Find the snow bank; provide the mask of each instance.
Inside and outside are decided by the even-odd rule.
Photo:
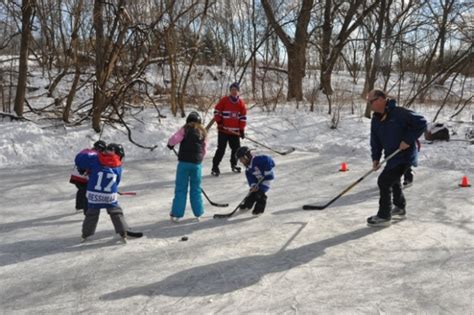
[[[330,158],[340,157],[340,159],[347,160],[361,153],[366,155],[369,163],[369,151],[370,120],[345,112],[341,114],[341,120],[337,129],[330,129],[330,117],[321,110],[311,112],[304,108],[297,110],[289,103],[273,112],[264,112],[259,109],[249,110],[247,136],[277,149],[286,148],[292,146],[301,151],[308,151],[326,155]],[[0,168],[34,165],[72,165],[75,154],[82,149],[90,146],[99,138],[99,134],[93,132],[89,125],[74,127],[55,126],[30,122],[11,122],[6,119],[0,123],[0,132],[2,136],[0,143]],[[173,117],[167,110],[161,110],[168,118],[158,121],[156,111],[150,109],[143,112],[138,117],[143,123],[133,119],[128,120],[134,141],[149,147],[158,146],[152,151],[140,148],[129,142],[126,129],[120,126],[106,126],[101,138],[107,142],[121,143],[125,146],[127,160],[162,159],[173,159],[174,157],[165,146],[169,136],[185,123],[185,119]],[[472,172],[473,167],[474,146],[462,141],[438,142],[431,145],[422,142],[422,149],[420,153],[420,161],[434,168],[443,169],[458,169]],[[465,132],[471,125],[465,124],[450,123],[457,133],[453,138],[462,139]],[[216,147],[216,132],[214,127],[210,132],[210,145],[209,152],[211,156]],[[433,110],[419,111],[429,119],[434,114]],[[257,148],[258,146],[245,139],[244,144]],[[204,121],[209,121],[211,117],[208,114]]]

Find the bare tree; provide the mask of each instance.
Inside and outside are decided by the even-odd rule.
[[[151,103],[154,107],[157,99],[171,108],[172,114],[184,116],[187,104],[192,103],[209,109],[231,80],[239,81],[251,88],[243,91],[266,110],[274,110],[286,89],[286,99],[309,100],[311,110],[315,109],[321,92],[333,97],[328,99],[330,112],[338,115],[335,99],[344,90],[359,97],[379,83],[387,91],[398,91],[399,99],[404,90],[404,106],[411,106],[415,101],[429,99],[431,89],[439,83],[438,90],[444,93],[439,99],[443,102],[439,112],[455,99],[459,107],[466,108],[472,100],[467,83],[464,95],[457,95],[458,87],[473,71],[472,18],[469,14],[474,6],[472,2],[449,0],[372,0],[368,1],[322,0],[261,0],[222,1],[212,0],[107,0],[25,0],[21,1],[0,1],[0,54],[9,55],[0,59],[0,100],[3,104],[3,111],[10,113],[13,107],[18,116],[34,113],[48,113],[47,117],[75,124],[91,120],[93,130],[100,132],[103,122],[123,124],[132,136],[126,115]],[[38,70],[49,81],[44,94],[29,94],[28,76],[36,75]],[[352,88],[332,86],[333,72],[347,69],[352,77]],[[30,101],[37,97],[53,98],[50,104],[40,107]],[[150,97],[148,88],[162,83],[165,87],[159,95]],[[78,91],[83,91],[89,97],[79,103],[75,101]],[[365,77],[364,91],[357,91],[358,79]],[[27,57],[35,58],[38,65],[28,68]],[[450,83],[449,88],[440,85],[446,82]],[[366,116],[370,108],[366,105]]]
[[[439,0],[442,13],[442,17],[439,22],[438,16],[438,12],[436,12],[432,2],[427,2],[429,10],[430,10],[434,19],[433,19],[437,26],[438,35],[435,41],[434,47],[432,49],[426,60],[425,64],[424,75],[424,79],[423,83],[430,82],[434,72],[435,72],[444,66],[442,63],[437,66],[432,65],[436,59],[436,54],[439,53],[438,57],[438,61],[442,61],[444,57],[444,47],[446,39],[446,32],[448,25],[448,17],[453,10],[454,6],[455,0]],[[425,89],[419,93],[420,101],[424,103],[428,89]]]
[[[129,19],[128,14],[125,13],[125,0],[120,0],[117,7],[113,9],[115,13],[112,24],[107,37],[104,30],[104,2],[100,0],[95,0],[93,10],[93,24],[96,35],[95,40],[95,49],[96,65],[95,69],[96,81],[94,88],[93,113],[92,120],[92,127],[96,132],[100,132],[101,128],[100,123],[102,114],[109,104],[111,99],[107,99],[107,85],[124,46],[124,41],[126,33],[128,29]]]
[[[69,52],[72,58],[72,62],[75,66],[75,71],[73,81],[69,92],[67,98],[66,105],[63,112],[63,122],[69,122],[69,118],[70,112],[72,105],[77,89],[81,75],[81,68],[78,56],[78,45],[79,36],[78,34],[81,21],[81,13],[83,9],[83,0],[79,0],[73,10],[73,17],[74,19],[72,32],[71,37],[71,42]]]
[[[365,17],[377,7],[379,0],[375,0],[365,6],[367,1],[357,0],[348,2],[342,1],[326,0],[324,4],[323,15],[324,18],[322,27],[321,52],[321,65],[320,82],[321,88],[325,94],[332,94],[333,91],[331,81],[332,73],[339,57],[350,36],[362,23]],[[334,22],[337,16],[341,16],[342,20],[340,23],[339,31],[333,46],[331,42],[334,26]]]
[[[378,73],[381,60],[381,56],[380,55],[381,51],[382,39],[384,27],[384,22],[386,19],[386,13],[390,8],[392,1],[380,0],[377,15],[377,24],[378,24],[375,36],[374,47],[375,45],[375,51],[372,63],[367,75],[367,79],[365,83],[363,93],[366,93],[374,88],[377,73]],[[371,109],[369,103],[367,103],[365,114],[366,118],[370,118]]]
[[[15,100],[14,108],[15,112],[18,116],[23,116],[25,99],[27,79],[28,63],[28,59],[29,45],[31,33],[31,20],[33,13],[33,9],[35,4],[35,0],[23,0],[21,9],[22,13],[22,27],[21,42],[19,64],[19,70],[18,81]]]
[[[288,55],[288,87],[287,100],[294,99],[299,101],[303,100],[303,81],[306,71],[306,50],[309,39],[308,27],[314,2],[314,0],[303,0],[302,4],[296,19],[294,38],[292,39],[284,29],[275,16],[275,10],[269,0],[262,0],[262,4],[269,22],[284,45]]]

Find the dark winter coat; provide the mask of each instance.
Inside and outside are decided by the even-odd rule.
[[[270,182],[275,178],[273,170],[275,163],[271,157],[266,155],[256,155],[258,156],[253,156],[249,165],[246,169],[246,175],[248,183],[250,187],[254,187],[262,177],[264,177],[263,181],[259,185],[259,190],[263,192],[267,192],[270,188]]]
[[[383,149],[385,156],[388,156],[398,149],[402,140],[411,146],[396,155],[387,162],[386,169],[390,169],[402,164],[408,164],[413,166],[417,166],[417,152],[416,141],[423,133],[427,126],[427,122],[424,117],[408,109],[396,106],[395,100],[388,100],[384,114],[374,113],[371,123],[371,136],[370,138],[372,161],[380,161]]]
[[[178,160],[182,162],[187,162],[191,163],[200,164],[205,156],[207,149],[207,140],[200,133],[198,129],[187,126],[184,126],[177,131],[168,141],[168,145],[174,146],[179,143],[180,145],[178,155]]]

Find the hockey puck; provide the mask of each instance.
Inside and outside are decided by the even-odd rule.
[[[187,241],[188,239],[188,237],[187,236],[183,236],[181,239],[181,241]]]

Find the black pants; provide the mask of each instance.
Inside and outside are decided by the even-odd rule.
[[[409,166],[406,170],[404,174],[404,182],[410,183],[413,182],[413,172],[411,168],[411,166]]]
[[[100,209],[96,208],[88,208],[85,218],[83,222],[82,231],[82,235],[85,237],[91,236],[95,233],[100,213]],[[128,230],[128,226],[126,222],[124,217],[122,208],[118,207],[112,208],[107,208],[107,211],[111,219],[116,233],[122,235]]]
[[[259,214],[264,212],[266,205],[267,197],[264,192],[263,192],[259,190],[251,193],[245,200],[243,204],[243,208],[250,209],[251,209],[255,206],[254,210],[253,211],[254,214]]]
[[[77,211],[78,210],[82,209],[84,214],[85,215],[87,211],[87,207],[88,203],[86,195],[87,189],[87,184],[81,184],[77,183],[75,184],[78,190],[76,194],[76,203],[75,207]]]
[[[213,169],[217,169],[225,153],[226,148],[228,142],[231,149],[231,156],[230,160],[231,166],[235,166],[237,164],[237,160],[235,156],[236,151],[240,146],[240,137],[237,135],[232,135],[226,134],[222,132],[218,132],[218,146],[213,159]]]
[[[406,205],[406,201],[402,191],[401,184],[401,178],[404,173],[409,166],[408,164],[403,164],[395,167],[389,170],[384,169],[382,173],[378,176],[378,185],[380,193],[379,205],[379,209],[377,215],[378,217],[386,219],[391,219],[392,199],[392,192],[393,194],[393,204],[398,207],[405,209]]]

